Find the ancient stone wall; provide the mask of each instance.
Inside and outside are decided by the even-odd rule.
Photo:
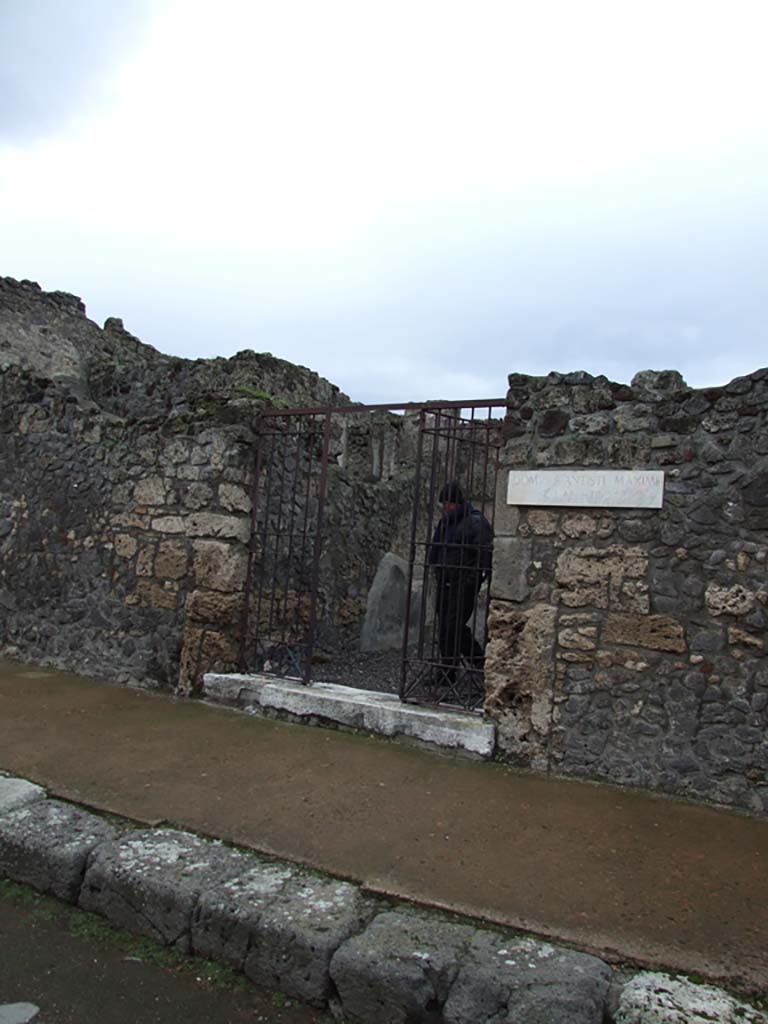
[[[675,372],[637,374],[630,387],[583,373],[534,377],[511,374],[497,506],[490,636],[486,668],[489,712],[498,720],[501,755],[514,763],[549,772],[585,776],[721,802],[759,812],[768,812],[768,670],[766,629],[768,525],[768,369],[715,389],[690,390]],[[665,485],[662,509],[510,506],[506,500],[508,469],[663,469]]]
[[[131,683],[194,691],[203,669],[236,669],[250,525],[256,426],[260,411],[274,399],[294,406],[349,405],[349,399],[314,373],[266,354],[243,352],[230,359],[191,361],[165,356],[131,336],[117,319],[108,320],[103,330],[86,318],[84,304],[74,295],[42,292],[36,284],[0,278],[0,653]],[[322,567],[330,628],[364,613],[366,595],[381,557],[393,544],[402,516],[401,480],[404,430],[402,418],[350,418],[354,425],[335,434]]]

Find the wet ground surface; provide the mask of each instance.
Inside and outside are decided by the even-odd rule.
[[[378,890],[504,922],[612,956],[694,972],[768,990],[768,821],[613,787],[518,774],[501,765],[442,756],[380,739],[253,718],[225,710],[8,663],[0,663],[0,767],[46,786],[58,795],[146,822],[166,821],[349,877]]]
[[[196,1024],[328,1024],[331,1019],[317,1011],[276,994],[265,992],[234,976],[232,986],[204,961],[189,961],[183,968],[157,965],[151,961],[164,959],[160,946],[151,951],[146,941],[140,948],[107,936],[108,928],[92,928],[91,916],[55,904],[53,900],[11,899],[0,890],[0,1019],[31,1020],[36,1024],[129,1024],[168,1024],[181,1021]],[[15,1015],[9,1007],[26,1003],[40,1010],[34,1017]]]

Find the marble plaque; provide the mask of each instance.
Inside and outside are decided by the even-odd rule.
[[[644,470],[563,470],[509,471],[507,494],[507,504],[514,505],[637,508],[661,508],[663,501],[664,471]]]

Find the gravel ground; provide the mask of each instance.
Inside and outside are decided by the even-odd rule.
[[[316,653],[314,657],[312,682],[329,682],[379,692],[398,693],[400,688],[402,665],[402,653],[398,650],[386,652],[366,653],[354,650],[335,654]],[[450,696],[443,691],[430,691],[420,686],[416,692],[411,690],[411,698],[429,704],[441,704],[447,707],[458,707],[480,709],[484,695],[479,679],[466,678],[460,686],[461,695]],[[413,660],[409,667],[409,681],[419,676],[422,667],[427,671],[427,664]]]
[[[316,654],[313,660],[312,678],[314,682],[330,682],[373,691],[397,693],[400,686],[402,653],[398,650],[385,652],[365,653],[353,650],[333,655]]]

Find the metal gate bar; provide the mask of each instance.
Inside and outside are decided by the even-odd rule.
[[[436,631],[434,566],[429,564],[430,538],[439,513],[436,498],[444,484],[457,475],[466,481],[467,495],[492,515],[500,420],[492,420],[492,411],[506,406],[503,399],[448,402],[360,405],[325,408],[269,409],[261,414],[255,450],[250,539],[240,638],[240,670],[263,672],[310,683],[320,620],[332,622],[335,612],[328,584],[328,568],[323,568],[323,528],[328,480],[330,443],[346,439],[349,420],[362,413],[381,412],[419,412],[414,489],[408,556],[408,586],[400,675],[400,697],[407,701],[477,707],[482,699],[482,671],[462,664],[454,685],[439,693],[429,686],[429,671],[440,667],[439,635]],[[485,610],[476,604],[472,612],[471,632],[481,637],[485,629]],[[422,600],[414,630],[407,629],[420,582]]]
[[[322,410],[304,410],[303,414],[263,416],[257,440],[252,497],[251,533],[240,643],[242,669],[255,670],[310,682],[312,650],[316,626],[318,573],[330,430],[330,414]]]
[[[400,693],[401,700],[478,709],[484,700],[483,661],[491,567],[495,490],[500,442],[499,421],[492,418],[493,409],[506,404],[493,401],[486,404],[484,419],[476,415],[483,410],[476,405],[468,408],[469,416],[460,415],[465,407],[443,406],[430,414],[422,412],[417,457],[417,490],[412,518],[409,577],[410,597],[403,641]],[[432,528],[443,521],[438,503],[441,490],[451,483],[458,484],[469,502],[474,499],[486,524],[477,543],[464,536],[462,542],[440,546],[440,555],[436,559]],[[417,567],[421,577],[421,604],[415,643],[411,634],[410,613]],[[426,454],[429,465],[428,482],[421,468]],[[427,487],[426,502],[419,490]],[[480,602],[481,587],[484,607]]]

